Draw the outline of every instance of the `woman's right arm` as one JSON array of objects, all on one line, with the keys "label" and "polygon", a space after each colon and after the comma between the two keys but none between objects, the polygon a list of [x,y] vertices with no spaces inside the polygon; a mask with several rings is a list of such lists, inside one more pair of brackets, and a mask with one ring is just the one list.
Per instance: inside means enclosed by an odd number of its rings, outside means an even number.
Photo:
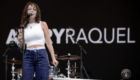
[{"label": "woman's right arm", "polygon": [[[20,48],[22,48],[22,41],[23,43],[22,38],[22,29],[20,29],[18,37],[19,45]],[[25,39],[24,41],[24,50],[25,48]]]}]

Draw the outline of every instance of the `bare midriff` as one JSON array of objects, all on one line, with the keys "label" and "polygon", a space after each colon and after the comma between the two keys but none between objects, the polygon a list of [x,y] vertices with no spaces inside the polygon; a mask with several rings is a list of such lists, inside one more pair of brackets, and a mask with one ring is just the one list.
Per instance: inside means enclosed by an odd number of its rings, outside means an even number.
[{"label": "bare midriff", "polygon": [[29,48],[33,48],[42,47],[46,47],[43,45],[33,45],[28,47]]}]

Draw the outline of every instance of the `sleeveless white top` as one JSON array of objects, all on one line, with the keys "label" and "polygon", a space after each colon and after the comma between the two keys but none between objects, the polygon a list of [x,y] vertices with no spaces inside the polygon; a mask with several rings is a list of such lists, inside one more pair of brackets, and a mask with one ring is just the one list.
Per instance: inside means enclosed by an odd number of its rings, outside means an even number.
[{"label": "sleeveless white top", "polygon": [[44,45],[45,43],[45,38],[44,33],[41,26],[41,21],[38,23],[36,23],[28,24],[26,28],[25,29],[24,35],[25,41],[26,46],[27,44],[27,47],[34,45]]}]

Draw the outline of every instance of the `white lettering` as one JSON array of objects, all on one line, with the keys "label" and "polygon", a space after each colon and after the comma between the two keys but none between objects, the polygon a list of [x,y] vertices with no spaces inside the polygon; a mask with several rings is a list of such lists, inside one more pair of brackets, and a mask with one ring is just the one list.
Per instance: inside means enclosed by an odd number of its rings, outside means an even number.
[{"label": "white lettering", "polygon": [[[85,33],[83,29],[84,28],[81,28],[76,41],[78,42],[79,40],[83,40],[87,43],[88,43],[87,39],[85,35]],[[83,37],[80,37],[82,33]]]},{"label": "white lettering", "polygon": [[[66,44],[68,44],[68,36],[70,38],[73,44],[75,44],[75,42],[73,38],[73,37],[75,34],[75,30],[73,29],[66,29],[66,33],[67,37]],[[67,34],[68,32],[69,31],[73,32],[71,34]]]},{"label": "white lettering", "polygon": [[[92,28],[89,32],[88,35],[88,39],[89,37],[90,42],[95,43],[102,43],[101,38],[102,38],[102,34],[100,30],[101,29],[96,28]],[[97,41],[93,41],[91,38],[91,34],[94,30],[95,32],[95,30],[99,32],[99,39]]]},{"label": "white lettering", "polygon": [[61,42],[61,37],[65,30],[65,29],[62,28],[59,33],[57,30],[58,29],[53,29],[53,31],[56,36],[57,40],[57,44],[60,44]]},{"label": "white lettering", "polygon": [[17,37],[15,37],[16,35],[16,33],[14,29],[11,29],[7,39],[6,44],[9,44],[11,40],[12,41],[15,41],[15,43],[19,44]]},{"label": "white lettering", "polygon": [[126,41],[120,41],[119,38],[121,36],[125,36],[125,34],[120,34],[120,30],[125,30],[127,28],[117,28],[117,43],[126,43]]},{"label": "white lettering", "polygon": [[104,29],[104,38],[105,42],[109,44],[112,43],[113,43],[115,34],[114,35],[115,31],[113,27],[112,31],[113,29],[112,34],[112,40],[108,41],[107,38],[107,31],[105,27]]},{"label": "white lettering", "polygon": [[130,28],[128,28],[127,31],[127,42],[130,43],[135,43],[134,39],[133,41],[130,41]]}]

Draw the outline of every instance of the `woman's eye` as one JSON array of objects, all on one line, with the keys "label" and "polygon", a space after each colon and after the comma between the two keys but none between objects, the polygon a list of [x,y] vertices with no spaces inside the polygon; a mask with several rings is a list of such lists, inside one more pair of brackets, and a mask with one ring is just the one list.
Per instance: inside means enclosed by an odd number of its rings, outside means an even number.
[{"label": "woman's eye", "polygon": [[27,9],[29,11],[32,9]]},{"label": "woman's eye", "polygon": [[37,11],[37,9],[32,9],[35,11]]}]

